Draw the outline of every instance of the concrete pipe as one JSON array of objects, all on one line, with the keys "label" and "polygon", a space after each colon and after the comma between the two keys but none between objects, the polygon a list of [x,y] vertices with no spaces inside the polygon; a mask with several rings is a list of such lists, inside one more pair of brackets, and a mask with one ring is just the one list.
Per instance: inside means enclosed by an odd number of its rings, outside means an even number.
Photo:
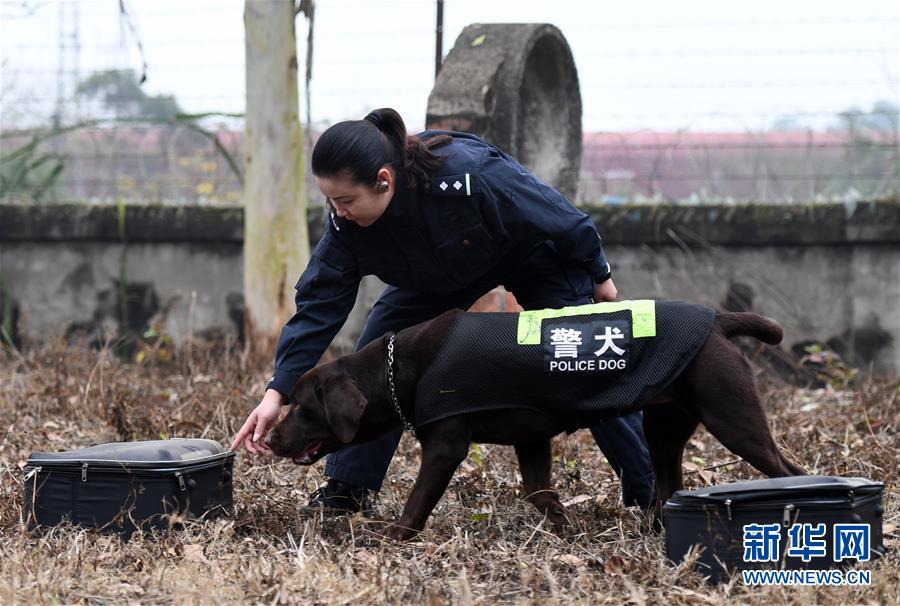
[{"label": "concrete pipe", "polygon": [[525,166],[573,201],[577,189],[582,149],[581,102],[577,73],[569,46],[559,29],[549,24],[472,24],[462,31],[444,62],[428,101],[426,121],[428,128],[465,131],[477,134],[514,156]]}]

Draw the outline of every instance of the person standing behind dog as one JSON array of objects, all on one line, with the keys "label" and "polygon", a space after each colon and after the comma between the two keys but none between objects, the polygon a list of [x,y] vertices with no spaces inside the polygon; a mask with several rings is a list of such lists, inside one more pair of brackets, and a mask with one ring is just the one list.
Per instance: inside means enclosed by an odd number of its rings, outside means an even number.
[{"label": "person standing behind dog", "polygon": [[[284,326],[276,349],[275,372],[262,399],[237,434],[230,448],[237,450],[242,443],[249,453],[267,452],[263,439],[273,425],[298,378],[315,365],[351,313],[362,275],[375,275],[389,285],[370,312],[357,344],[357,350],[389,331],[397,331],[433,318],[452,308],[466,309],[498,284],[504,285],[526,311],[615,300],[617,293],[599,235],[589,217],[507,154],[473,134],[447,131],[428,131],[409,137],[401,116],[391,108],[373,110],[364,119],[336,123],[320,136],[312,153],[312,172],[329,205],[326,229],[296,287],[297,312]],[[328,456],[326,470],[329,481],[312,495],[308,506],[340,512],[370,511],[369,492],[379,490],[402,433],[364,444],[348,447]],[[651,501],[653,477],[639,413],[610,420],[590,431],[621,480],[624,504],[648,507]]]}]

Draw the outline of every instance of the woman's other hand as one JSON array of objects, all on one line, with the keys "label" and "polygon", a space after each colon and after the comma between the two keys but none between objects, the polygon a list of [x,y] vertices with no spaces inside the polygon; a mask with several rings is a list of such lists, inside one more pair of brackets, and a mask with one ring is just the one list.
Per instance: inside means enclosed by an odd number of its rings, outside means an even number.
[{"label": "woman's other hand", "polygon": [[594,286],[594,301],[596,302],[615,301],[617,296],[617,290],[611,278]]}]

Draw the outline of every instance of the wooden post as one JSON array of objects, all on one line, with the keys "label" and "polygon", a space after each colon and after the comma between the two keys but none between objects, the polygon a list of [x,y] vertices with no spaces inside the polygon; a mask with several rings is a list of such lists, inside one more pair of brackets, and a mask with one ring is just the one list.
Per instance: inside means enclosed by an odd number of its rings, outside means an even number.
[{"label": "wooden post", "polygon": [[437,0],[436,40],[435,72],[435,78],[436,80],[442,63],[443,21],[443,0]]},{"label": "wooden post", "polygon": [[292,0],[271,0],[264,2],[246,0],[244,14],[245,32],[246,80],[245,178],[243,201],[245,207],[244,254],[245,327],[248,344],[257,352],[271,351],[284,323],[295,311],[294,286],[309,258],[309,242],[306,217],[307,197],[304,187],[304,164],[301,125],[299,119],[295,18],[295,8]]}]

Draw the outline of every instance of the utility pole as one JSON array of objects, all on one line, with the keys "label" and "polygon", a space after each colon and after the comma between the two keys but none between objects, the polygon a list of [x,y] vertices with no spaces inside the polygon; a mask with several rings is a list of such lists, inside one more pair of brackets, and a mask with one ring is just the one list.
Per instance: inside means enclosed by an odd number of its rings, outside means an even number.
[{"label": "utility pole", "polygon": [[435,80],[437,78],[442,62],[443,21],[443,0],[437,0],[436,40],[435,71]]},{"label": "utility pole", "polygon": [[[55,107],[52,119],[52,128],[57,135],[53,139],[53,152],[58,156],[64,155],[67,150],[63,144],[63,136],[58,134],[64,124],[75,123],[80,117],[80,110],[77,100],[77,86],[80,80],[80,50],[81,52],[79,5],[77,1],[60,2],[58,6],[58,59],[56,81],[56,96]],[[75,170],[71,173],[75,176],[75,196],[83,196],[83,187],[80,171]],[[74,100],[74,112],[71,108]]]},{"label": "utility pole", "polygon": [[66,110],[67,103],[75,96],[75,90],[79,77],[79,66],[80,44],[78,2],[61,2],[58,6],[58,59],[56,83],[57,87],[55,108],[53,116],[53,127],[57,130],[67,121]]}]

